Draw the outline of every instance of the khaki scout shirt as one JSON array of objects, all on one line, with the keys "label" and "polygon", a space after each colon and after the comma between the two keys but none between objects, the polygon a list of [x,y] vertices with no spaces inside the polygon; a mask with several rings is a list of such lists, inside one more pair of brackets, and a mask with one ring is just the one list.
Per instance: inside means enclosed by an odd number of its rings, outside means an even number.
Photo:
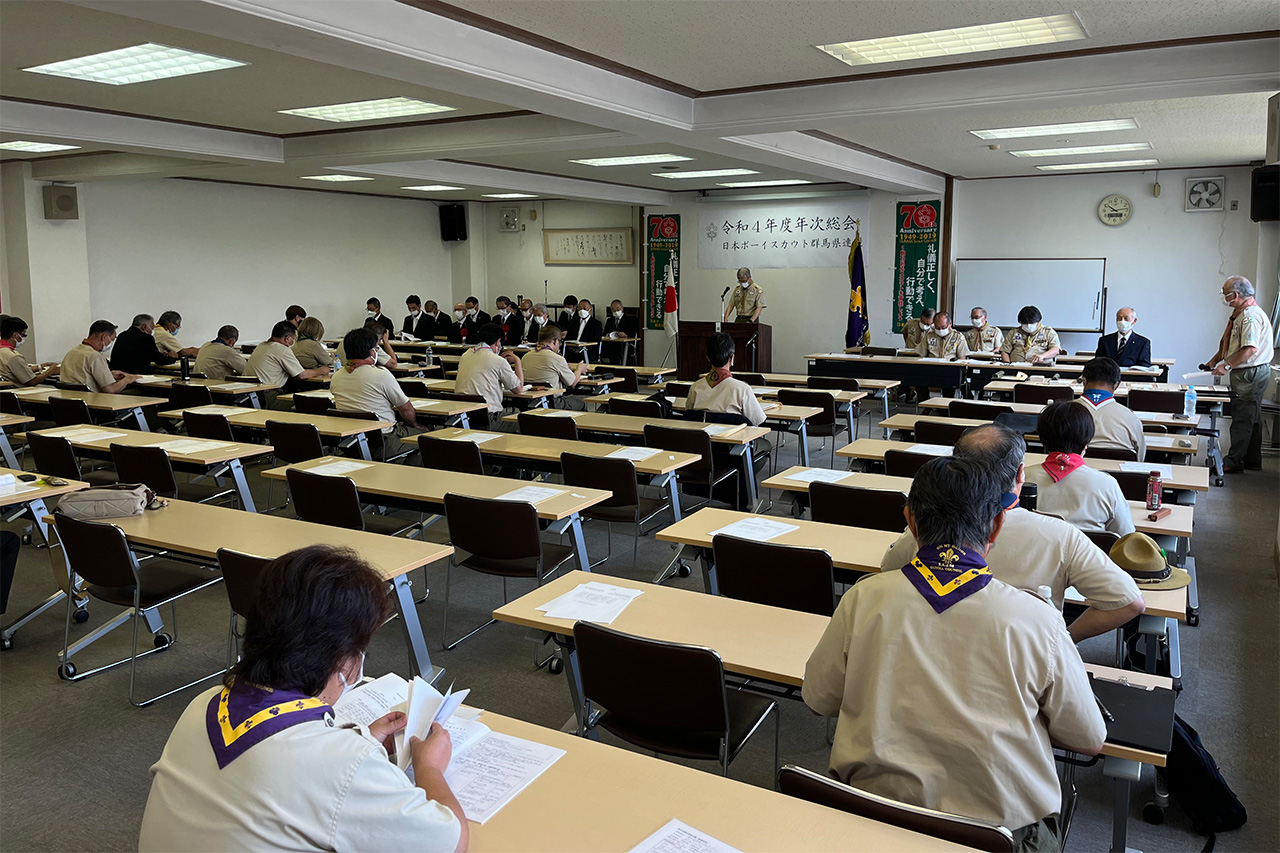
[{"label": "khaki scout shirt", "polygon": [[763,290],[758,284],[751,282],[745,287],[740,284],[734,288],[730,298],[732,307],[738,316],[752,316],[758,308],[766,308],[763,296]]},{"label": "khaki scout shirt", "polygon": [[1039,355],[1052,349],[1060,348],[1060,343],[1058,335],[1051,327],[1041,324],[1034,333],[1027,334],[1020,326],[1012,329],[1005,339],[1000,352],[1009,355],[1011,362],[1027,362],[1031,356]]},{"label": "khaki scout shirt", "polygon": [[1001,348],[1005,337],[999,328],[989,323],[981,329],[974,328],[965,332],[965,337],[971,352],[984,352],[997,353]]},{"label": "khaki scout shirt", "polygon": [[923,335],[917,347],[917,354],[922,357],[941,358],[967,358],[970,352],[967,342],[964,336],[953,329],[950,334],[944,337],[937,334],[936,330],[930,330]]}]

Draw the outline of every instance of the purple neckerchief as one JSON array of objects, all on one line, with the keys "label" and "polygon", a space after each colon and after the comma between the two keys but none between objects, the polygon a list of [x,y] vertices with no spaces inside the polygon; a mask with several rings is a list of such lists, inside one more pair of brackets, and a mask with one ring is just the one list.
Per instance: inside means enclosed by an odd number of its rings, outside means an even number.
[{"label": "purple neckerchief", "polygon": [[224,768],[232,761],[253,746],[270,736],[299,723],[322,719],[331,713],[331,707],[321,700],[297,691],[268,689],[234,683],[231,687],[225,687],[210,699],[206,716],[208,736],[220,769]]},{"label": "purple neckerchief", "polygon": [[1091,389],[1083,391],[1082,396],[1096,407],[1100,405],[1107,400],[1113,399],[1113,393],[1102,389]]},{"label": "purple neckerchief", "polygon": [[922,546],[914,559],[903,568],[903,572],[910,582],[939,615],[960,601],[982,590],[992,580],[991,572],[982,556],[973,551],[952,545]]}]

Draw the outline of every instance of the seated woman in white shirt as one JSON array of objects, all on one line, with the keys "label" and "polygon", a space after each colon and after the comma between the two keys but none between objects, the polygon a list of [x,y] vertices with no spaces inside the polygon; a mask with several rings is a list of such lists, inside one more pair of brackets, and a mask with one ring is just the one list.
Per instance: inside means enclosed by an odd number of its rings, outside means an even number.
[{"label": "seated woman in white shirt", "polygon": [[290,850],[419,850],[462,853],[470,838],[465,814],[443,776],[452,752],[448,733],[434,723],[427,739],[410,738],[414,783],[387,757],[394,733],[405,728],[406,715],[394,711],[364,728],[334,725],[330,706],[362,678],[365,649],[391,612],[385,581],[353,551],[318,545],[287,553],[268,564],[257,581],[254,606],[247,615],[242,657],[218,686],[201,694],[184,710],[155,766],[138,846],[141,851]]},{"label": "seated woman in white shirt", "polygon": [[1093,418],[1082,406],[1066,401],[1058,401],[1046,407],[1039,416],[1036,433],[1048,456],[1042,464],[1027,466],[1025,480],[1038,486],[1038,510],[1061,518],[1083,530],[1107,530],[1123,536],[1135,531],[1130,509],[1116,479],[1108,474],[1085,466],[1083,454],[1095,431]]},{"label": "seated woman in white shirt", "polygon": [[711,367],[710,371],[693,383],[688,392],[686,405],[687,409],[740,415],[753,426],[760,426],[766,419],[764,412],[750,385],[731,376],[735,349],[733,339],[720,331],[707,338],[707,354]]}]

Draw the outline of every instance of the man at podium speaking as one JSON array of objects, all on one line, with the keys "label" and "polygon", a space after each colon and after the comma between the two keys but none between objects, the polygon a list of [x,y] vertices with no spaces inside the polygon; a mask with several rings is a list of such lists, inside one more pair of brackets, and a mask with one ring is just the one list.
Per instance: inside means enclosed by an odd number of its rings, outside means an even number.
[{"label": "man at podium speaking", "polygon": [[729,322],[731,316],[736,315],[735,322],[746,323],[757,323],[765,306],[762,288],[752,280],[751,271],[745,267],[737,270],[737,285],[734,289],[724,315],[724,321]]}]

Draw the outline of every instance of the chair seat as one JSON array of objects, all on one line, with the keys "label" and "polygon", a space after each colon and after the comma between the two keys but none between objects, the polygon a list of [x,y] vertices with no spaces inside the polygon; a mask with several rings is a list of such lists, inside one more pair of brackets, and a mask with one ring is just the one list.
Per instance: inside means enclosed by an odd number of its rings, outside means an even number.
[{"label": "chair seat", "polygon": [[[160,559],[152,559],[141,564],[140,575],[143,585],[140,597],[140,604],[143,609],[155,606],[183,593],[221,577],[217,571],[179,562]],[[105,602],[125,607],[132,607],[134,602],[134,586],[114,587],[91,585],[86,590],[93,596]]]},{"label": "chair seat", "polygon": [[[597,722],[598,726],[642,749],[692,759],[719,760],[720,732],[674,732],[657,725],[641,724],[620,718],[606,711]],[[729,759],[733,759],[746,741],[763,720],[774,703],[770,698],[739,691],[729,691],[727,695],[729,716]]]},{"label": "chair seat", "polygon": [[811,437],[831,437],[841,432],[847,431],[846,427],[842,424],[836,423],[816,424],[811,422],[806,425],[807,434]]},{"label": "chair seat", "polygon": [[[455,559],[455,564],[483,573],[508,577],[535,577],[537,570],[536,559],[526,558],[511,560],[500,560],[460,551],[460,556]],[[541,542],[543,575],[546,575],[575,556],[572,548],[554,543]]]},{"label": "chair seat", "polygon": [[664,510],[667,506],[666,501],[652,498],[640,497],[638,505],[630,505],[614,507],[602,506],[593,507],[582,511],[582,517],[601,521],[621,523],[635,523],[637,518],[642,519],[648,518]]},{"label": "chair seat", "polygon": [[229,485],[220,487],[211,482],[192,483],[188,482],[179,482],[175,497],[181,500],[193,502],[201,502],[210,500],[221,495],[228,495],[234,497],[235,491]]},{"label": "chair seat", "polygon": [[90,484],[92,486],[109,486],[118,483],[118,477],[114,471],[101,470],[82,473],[79,479]]},{"label": "chair seat", "polygon": [[364,513],[363,516],[365,531],[388,535],[395,535],[405,530],[416,526],[417,522],[395,517]]}]

